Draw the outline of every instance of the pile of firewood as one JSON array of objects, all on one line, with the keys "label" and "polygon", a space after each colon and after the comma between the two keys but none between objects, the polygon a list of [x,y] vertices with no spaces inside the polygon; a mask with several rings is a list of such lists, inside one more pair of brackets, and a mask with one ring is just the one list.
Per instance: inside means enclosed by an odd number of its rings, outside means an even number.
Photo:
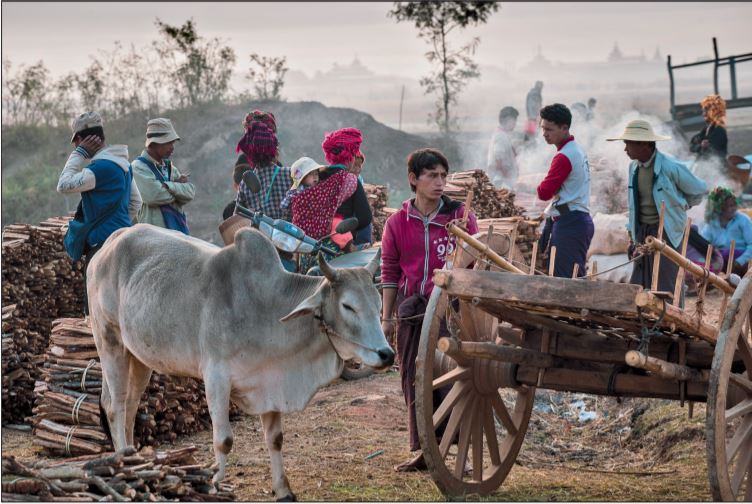
[{"label": "pile of firewood", "polygon": [[[479,232],[487,232],[490,226],[493,226],[494,233],[507,234],[514,243],[516,248],[511,257],[515,265],[525,270],[524,266],[529,267],[532,260],[533,244],[539,240],[539,229],[542,219],[527,219],[520,217],[511,217],[509,218],[482,219],[478,221]],[[537,254],[537,265],[542,264],[540,250]]]},{"label": "pile of firewood", "polygon": [[496,189],[484,170],[468,170],[449,174],[446,187],[444,193],[451,198],[465,202],[469,193],[473,193],[472,209],[478,219],[510,217],[524,214],[525,209],[515,205],[515,193],[505,188]]},{"label": "pile of firewood", "polygon": [[118,452],[82,457],[53,465],[48,462],[22,464],[13,457],[2,457],[2,500],[7,502],[30,501],[63,502],[128,501],[231,501],[235,499],[232,486],[221,483],[216,486],[211,481],[216,471],[205,464],[197,464],[192,454],[197,448],[192,445],[180,449],[161,451],[146,448],[138,452],[132,447]]},{"label": "pile of firewood", "polygon": [[384,212],[384,209],[387,205],[388,199],[388,194],[387,187],[383,185],[366,184],[364,186],[373,215],[373,230],[372,237],[374,242],[381,240],[384,226],[389,215]]},{"label": "pile of firewood", "polygon": [[6,225],[2,234],[2,296],[3,312],[2,323],[3,345],[2,371],[3,375],[2,390],[2,423],[22,422],[30,414],[33,403],[34,381],[39,378],[39,357],[45,353],[51,321],[61,317],[82,315],[83,283],[80,263],[72,263],[63,247],[63,239],[69,217],[54,217],[36,226],[25,224]]},{"label": "pile of firewood", "polygon": [[[33,410],[34,442],[50,455],[65,455],[96,454],[106,451],[112,445],[100,426],[99,401],[102,384],[102,372],[92,334],[87,321],[80,319],[62,319],[54,321],[46,360],[42,372],[44,380],[36,384],[37,403]],[[141,400],[135,423],[134,441],[142,446],[174,441],[179,435],[187,435],[210,426],[210,418],[201,381],[191,379],[179,379],[153,373],[150,382]],[[239,411],[233,405],[233,415]]]}]

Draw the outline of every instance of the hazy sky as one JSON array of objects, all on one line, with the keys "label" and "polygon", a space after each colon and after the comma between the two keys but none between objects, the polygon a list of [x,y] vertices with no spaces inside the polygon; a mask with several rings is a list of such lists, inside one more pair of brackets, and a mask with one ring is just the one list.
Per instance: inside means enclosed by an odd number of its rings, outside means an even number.
[{"label": "hazy sky", "polygon": [[[417,76],[428,69],[423,56],[426,46],[410,23],[397,23],[386,15],[392,4],[388,2],[230,3],[80,3],[76,2],[24,3],[2,2],[2,56],[17,64],[35,62],[42,59],[55,75],[71,70],[80,71],[89,64],[89,56],[100,48],[110,50],[116,41],[141,47],[158,37],[154,22],[156,17],[176,26],[193,16],[201,36],[222,38],[236,50],[239,70],[246,69],[250,52],[270,56],[286,56],[289,68],[304,71],[310,76],[317,70],[326,71],[335,61],[348,63],[357,55],[363,64],[378,73]],[[642,50],[650,57],[659,45],[664,56],[670,52],[678,62],[712,55],[711,36],[718,36],[721,56],[752,51],[749,21],[752,17],[752,4],[703,2],[672,3],[502,3],[502,7],[485,26],[459,33],[458,42],[465,42],[476,34],[482,40],[476,56],[479,64],[500,66],[524,64],[536,54],[538,44],[548,59],[563,61],[593,61],[606,59],[616,40],[625,55],[638,55]]]}]

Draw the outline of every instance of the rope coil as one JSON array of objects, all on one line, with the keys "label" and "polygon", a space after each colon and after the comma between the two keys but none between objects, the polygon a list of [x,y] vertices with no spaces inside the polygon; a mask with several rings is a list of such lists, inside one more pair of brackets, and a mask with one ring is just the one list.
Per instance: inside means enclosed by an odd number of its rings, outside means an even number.
[{"label": "rope coil", "polygon": [[80,424],[79,414],[81,406],[85,400],[88,396],[88,394],[84,393],[76,399],[73,405],[71,415],[72,420],[76,425]]},{"label": "rope coil", "polygon": [[82,392],[87,392],[85,383],[88,370],[98,363],[95,359],[91,359],[82,374],[80,387]]},{"label": "rope coil", "polygon": [[78,427],[79,426],[75,425],[69,429],[65,439],[65,451],[66,455],[71,456],[72,456],[71,450],[70,450],[72,438],[74,433],[78,428]]}]

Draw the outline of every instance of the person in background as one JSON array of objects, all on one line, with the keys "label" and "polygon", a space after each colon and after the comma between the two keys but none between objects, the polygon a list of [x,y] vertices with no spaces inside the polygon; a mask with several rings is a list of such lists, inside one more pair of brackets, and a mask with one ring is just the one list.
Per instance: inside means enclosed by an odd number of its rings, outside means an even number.
[{"label": "person in background", "polygon": [[594,226],[589,211],[591,187],[590,173],[586,153],[570,133],[572,117],[570,110],[563,104],[556,103],[540,109],[541,125],[545,142],[556,147],[557,153],[552,160],[548,173],[537,188],[538,198],[544,201],[551,201],[545,210],[546,221],[540,241],[540,250],[544,251],[556,246],[556,253],[554,258],[554,275],[558,277],[572,278],[574,266],[578,264],[577,275],[584,276],[587,252],[594,233]]},{"label": "person in background", "polygon": [[[719,250],[723,260],[723,266],[721,271],[726,271],[729,262],[733,262],[732,272],[742,276],[746,273],[749,263],[752,258],[752,219],[744,213],[738,211],[738,200],[730,189],[718,186],[709,194],[705,214],[705,223],[701,231],[701,235],[710,242],[714,249]],[[730,257],[730,244],[733,239],[735,243],[734,257]]]},{"label": "person in background", "polygon": [[241,154],[238,158],[233,168],[232,179],[233,189],[235,196],[232,201],[227,204],[223,211],[223,221],[229,218],[234,214],[238,192],[242,181],[242,177],[245,172],[252,169],[251,168],[247,161],[245,154]]},{"label": "person in background", "polygon": [[97,112],[85,112],[72,120],[72,134],[71,143],[76,146],[69,156],[58,181],[57,192],[64,194],[81,193],[81,198],[76,215],[77,219],[86,222],[95,220],[106,212],[110,212],[109,216],[90,230],[85,239],[83,256],[84,294],[84,314],[88,315],[88,299],[86,293],[86,273],[88,265],[110,235],[118,229],[131,226],[136,220],[143,202],[138,187],[133,181],[133,175],[128,158],[128,145],[106,145],[102,117]]},{"label": "person in background", "polygon": [[[447,260],[454,252],[457,240],[444,228],[448,222],[463,218],[465,209],[463,203],[449,198],[443,194],[449,169],[449,162],[441,152],[435,149],[420,149],[410,154],[407,161],[407,178],[415,197],[404,202],[401,209],[387,219],[383,234],[381,264],[383,296],[382,313],[382,328],[387,338],[397,330],[397,349],[402,388],[408,409],[408,423],[410,450],[417,453],[412,459],[395,467],[397,471],[426,470],[426,464],[421,451],[417,428],[415,405],[415,388],[416,360],[422,322],[420,315],[424,313],[433,288],[432,277],[434,270],[443,268]],[[475,216],[471,211],[465,227],[471,235],[479,232]],[[439,404],[443,390],[435,396],[434,405]],[[395,324],[394,315],[396,311],[400,323]],[[443,324],[443,334],[448,334]]]},{"label": "person in background", "polygon": [[701,105],[706,125],[703,129],[691,138],[690,143],[690,150],[698,155],[698,159],[720,158],[724,166],[727,154],[727,145],[728,141],[725,127],[726,121],[726,104],[722,97],[718,95],[708,95],[701,101]]},{"label": "person in background", "polygon": [[170,120],[166,118],[156,118],[148,121],[146,132],[145,150],[132,162],[135,180],[141,192],[144,203],[139,214],[139,222],[174,230],[189,234],[186,216],[183,211],[183,206],[192,201],[195,195],[195,185],[188,180],[188,174],[182,174],[172,163],[170,159],[174,151],[175,143],[180,140]]},{"label": "person in background", "polygon": [[506,106],[500,110],[498,118],[499,123],[492,137],[488,148],[487,165],[487,170],[491,177],[492,181],[495,185],[512,189],[515,186],[519,171],[516,157],[517,153],[512,143],[511,133],[515,127],[519,113],[514,107]]},{"label": "person in background", "polygon": [[345,170],[356,175],[358,179],[356,191],[340,205],[336,212],[338,220],[353,217],[358,219],[359,224],[354,233],[354,245],[365,246],[372,243],[372,211],[365,192],[361,175],[362,168],[365,162],[365,156],[360,149],[363,141],[362,134],[357,128],[344,128],[326,134],[322,146],[326,161],[331,165],[319,173],[322,182],[340,170]]},{"label": "person in background", "polygon": [[528,93],[526,97],[526,103],[527,121],[525,129],[525,137],[527,141],[534,138],[538,130],[540,113],[543,101],[542,100],[542,89],[543,85],[542,81],[536,81],[535,85]]},{"label": "person in background", "polygon": [[[606,139],[610,141],[624,141],[626,154],[630,159],[628,180],[630,192],[628,196],[629,217],[628,225],[631,241],[629,252],[630,259],[638,255],[637,245],[642,245],[648,236],[657,236],[661,207],[665,203],[664,227],[662,239],[672,248],[677,249],[683,237],[688,208],[700,203],[707,190],[705,182],[695,176],[681,163],[657,150],[655,142],[671,138],[655,134],[650,123],[644,120],[632,120],[626,125],[621,137]],[[648,254],[635,261],[630,283],[641,285],[647,289],[651,288],[653,272],[653,256]],[[662,255],[660,261],[657,290],[673,293],[679,267]],[[674,300],[674,304],[683,305],[682,300]]]},{"label": "person in background", "polygon": [[238,144],[236,150],[245,154],[251,168],[259,178],[261,189],[258,193],[254,193],[241,181],[237,198],[238,204],[253,211],[261,211],[270,218],[290,220],[289,208],[282,208],[281,204],[292,184],[290,168],[278,165],[278,141],[275,133],[265,122],[252,120]]},{"label": "person in background", "polygon": [[597,101],[594,97],[592,97],[588,99],[587,104],[587,109],[586,120],[589,121],[593,120],[594,116],[594,109],[596,105]]}]

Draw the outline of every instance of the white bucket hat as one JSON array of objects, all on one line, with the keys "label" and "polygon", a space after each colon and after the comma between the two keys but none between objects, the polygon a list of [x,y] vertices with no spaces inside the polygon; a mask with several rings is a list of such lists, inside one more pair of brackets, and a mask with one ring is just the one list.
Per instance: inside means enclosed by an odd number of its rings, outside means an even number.
[{"label": "white bucket hat", "polygon": [[669,140],[672,138],[671,137],[656,135],[650,123],[644,120],[637,119],[629,122],[625,127],[624,131],[620,137],[616,138],[608,138],[607,141],[615,141],[622,140],[627,141],[650,142]]},{"label": "white bucket hat", "polygon": [[326,167],[309,157],[301,157],[292,164],[291,169],[291,177],[293,180],[292,188],[296,189],[304,179],[310,172]]},{"label": "white bucket hat", "polygon": [[152,143],[164,144],[180,139],[175,130],[170,120],[166,118],[156,118],[149,120],[147,123],[146,138],[145,146],[147,147]]},{"label": "white bucket hat", "polygon": [[71,125],[72,132],[71,143],[78,133],[87,129],[97,127],[103,127],[103,122],[101,116],[96,112],[85,112],[72,120]]}]

